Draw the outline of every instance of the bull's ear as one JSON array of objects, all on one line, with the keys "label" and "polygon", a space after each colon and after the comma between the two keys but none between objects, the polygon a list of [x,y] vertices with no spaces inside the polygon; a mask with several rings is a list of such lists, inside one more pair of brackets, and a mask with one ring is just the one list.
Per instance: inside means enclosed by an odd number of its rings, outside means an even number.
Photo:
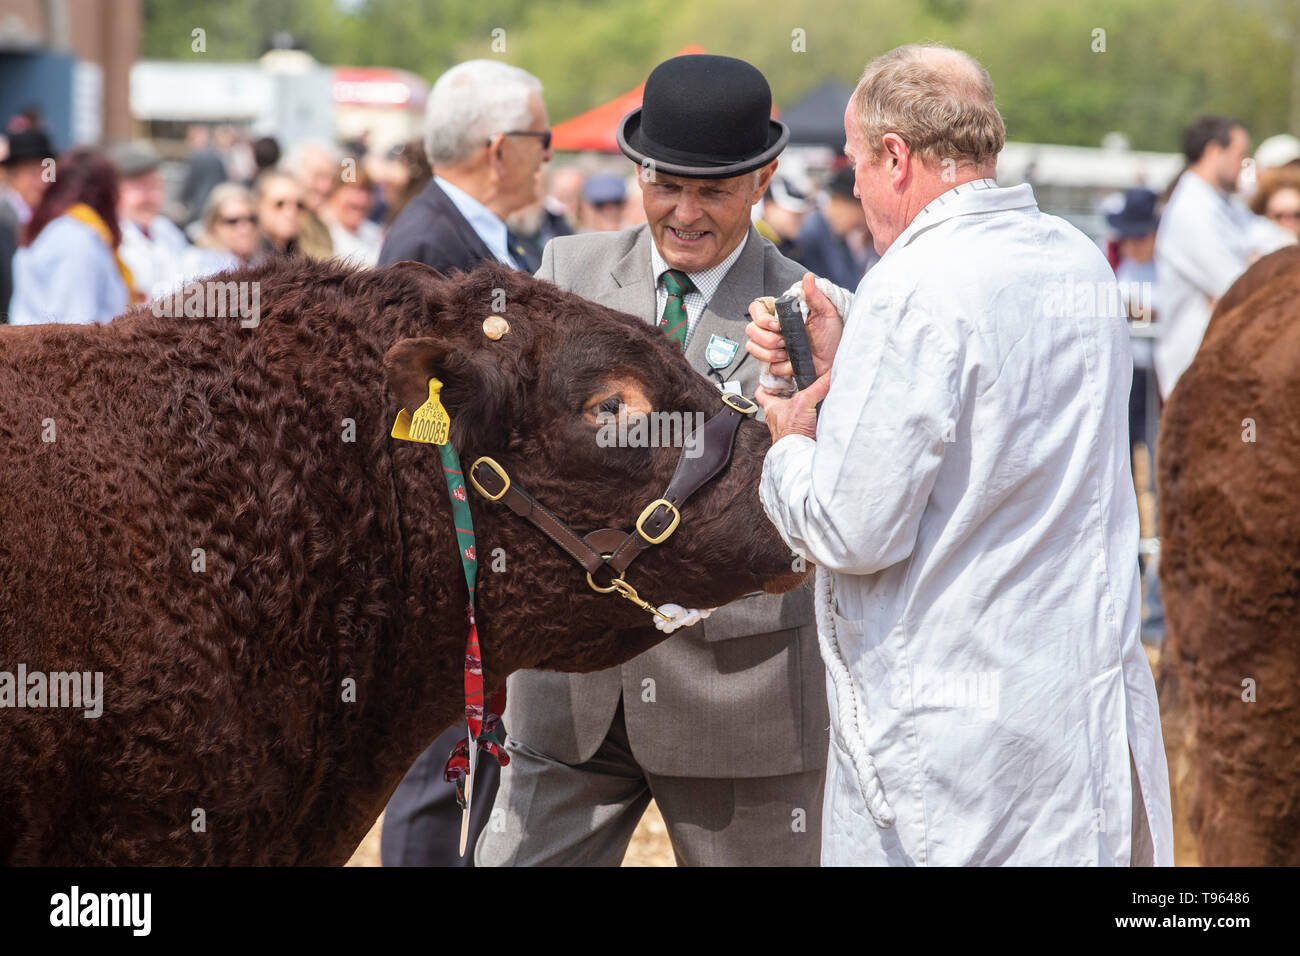
[{"label": "bull's ear", "polygon": [[402,407],[412,413],[428,399],[428,379],[435,376],[443,383],[440,398],[451,419],[451,438],[457,448],[463,451],[470,447],[498,447],[508,436],[513,419],[520,414],[522,407],[520,387],[513,374],[499,364],[495,357],[484,350],[473,352],[460,345],[431,337],[403,339],[390,348],[384,359],[384,366],[390,388]]}]

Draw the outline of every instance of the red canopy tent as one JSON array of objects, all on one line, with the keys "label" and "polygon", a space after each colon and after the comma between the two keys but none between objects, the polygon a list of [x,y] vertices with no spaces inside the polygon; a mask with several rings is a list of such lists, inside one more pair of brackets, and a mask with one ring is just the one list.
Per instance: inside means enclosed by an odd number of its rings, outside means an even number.
[{"label": "red canopy tent", "polygon": [[[614,154],[620,153],[617,143],[616,132],[619,122],[631,111],[641,106],[644,82],[634,89],[586,112],[571,118],[553,127],[552,148],[557,151],[575,152],[582,151],[593,151]],[[709,52],[700,46],[690,45],[681,49],[677,55],[701,54]]]}]

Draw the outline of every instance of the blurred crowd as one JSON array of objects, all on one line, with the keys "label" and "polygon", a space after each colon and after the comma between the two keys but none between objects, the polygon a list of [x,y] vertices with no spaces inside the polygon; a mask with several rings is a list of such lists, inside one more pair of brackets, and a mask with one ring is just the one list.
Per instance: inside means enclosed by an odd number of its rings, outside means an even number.
[{"label": "blurred crowd", "polygon": [[58,154],[34,111],[11,118],[5,126],[0,163],[0,315],[11,324],[108,321],[133,304],[148,301],[192,280],[275,256],[302,256],[372,265],[377,261],[385,226],[432,175],[418,143],[398,147],[383,155],[361,154],[350,146],[319,142],[296,143],[285,155],[273,136],[250,141],[224,128],[190,127],[182,174],[169,190],[165,160],[149,142],[126,142],[103,150],[80,146]]},{"label": "blurred crowd", "polygon": [[[1182,146],[1185,167],[1161,194],[1140,185],[1106,198],[1102,210],[1111,232],[1104,243],[1130,323],[1134,374],[1129,406],[1135,473],[1140,497],[1154,502],[1151,465],[1163,402],[1195,357],[1215,306],[1234,281],[1259,257],[1296,242],[1300,234],[1300,140],[1286,133],[1265,139],[1251,158],[1251,136],[1240,122],[1225,116],[1201,116],[1186,128]],[[1142,627],[1144,640],[1157,644],[1165,632],[1158,576],[1158,551],[1144,558],[1145,603]],[[1144,516],[1144,537],[1158,534],[1152,512]]]},{"label": "blurred crowd", "polygon": [[[450,96],[428,116],[426,137],[377,153],[364,141],[278,143],[274,137],[251,138],[229,127],[190,126],[183,158],[165,160],[149,142],[126,142],[102,150],[80,146],[57,155],[36,109],[9,118],[0,145],[0,318],[11,323],[102,322],[193,280],[276,256],[345,260],[363,267],[412,258],[440,268],[468,268],[487,257],[534,271],[550,238],[575,233],[620,230],[645,222],[638,172],[624,161],[586,155],[554,164],[543,105],[532,128],[501,132],[468,168],[458,158],[471,117],[457,113],[466,97]],[[1264,141],[1251,159],[1249,133],[1230,117],[1206,116],[1189,125],[1182,145],[1187,168],[1160,194],[1141,185],[1107,197],[1101,205],[1110,233],[1102,240],[1134,327],[1153,330],[1134,337],[1133,440],[1152,443],[1159,404],[1194,356],[1215,301],[1251,261],[1300,236],[1300,140],[1284,133]],[[844,288],[854,289],[878,258],[845,159],[812,173],[788,156],[752,213],[755,228],[787,257]],[[455,222],[470,222],[487,237],[504,222],[500,243],[438,245]]]},{"label": "blurred crowd", "polygon": [[[1232,282],[1257,258],[1297,241],[1300,236],[1300,140],[1286,133],[1263,141],[1251,158],[1251,136],[1241,123],[1223,115],[1197,118],[1184,133],[1183,151],[1186,167],[1161,194],[1140,185],[1104,199],[1102,211],[1111,230],[1104,245],[1131,320],[1143,327],[1156,323],[1149,334],[1134,340],[1135,394],[1153,380],[1162,399],[1168,395],[1195,355],[1213,307]],[[1133,436],[1145,435],[1144,415],[1135,403]]]},{"label": "blurred crowd", "polygon": [[[190,126],[183,159],[165,157],[147,141],[127,142],[104,148],[77,147],[58,154],[36,110],[9,118],[0,143],[0,323],[107,322],[133,305],[160,297],[190,281],[276,256],[347,260],[362,267],[377,265],[390,225],[434,177],[425,141],[414,140],[381,153],[366,150],[365,143],[298,142],[285,148],[273,137],[250,138],[228,127]],[[876,258],[849,168],[843,167],[826,176],[778,175],[754,213],[755,227],[788,257],[847,288],[854,288]],[[547,242],[556,235],[625,229],[645,222],[637,171],[620,162],[584,157],[561,164],[534,163],[518,172],[531,178],[503,218],[522,250],[517,263],[535,267]]]}]

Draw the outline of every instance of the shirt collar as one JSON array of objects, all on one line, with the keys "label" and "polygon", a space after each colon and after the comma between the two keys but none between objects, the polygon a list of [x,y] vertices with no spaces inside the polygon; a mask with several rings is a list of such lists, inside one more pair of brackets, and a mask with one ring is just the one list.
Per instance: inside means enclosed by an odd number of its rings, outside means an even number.
[{"label": "shirt collar", "polygon": [[24,225],[30,221],[32,214],[32,210],[17,192],[10,187],[0,187],[3,191],[3,196],[10,204],[14,210],[18,218],[20,223]]},{"label": "shirt collar", "polygon": [[[736,247],[721,263],[707,270],[686,273],[699,292],[703,295],[706,302],[711,299],[724,278],[743,251],[748,240],[748,229]],[[650,245],[652,268],[656,289],[663,274],[671,268],[660,254],[652,234]]]},{"label": "shirt collar", "polygon": [[1195,173],[1188,170],[1180,178],[1175,187],[1175,191],[1189,192],[1200,195],[1203,199],[1209,199],[1231,206],[1231,199],[1230,195],[1214,186]]},{"label": "shirt collar", "polygon": [[507,249],[507,226],[499,217],[479,201],[463,190],[435,174],[434,180],[458,209],[471,226],[485,241],[492,248],[493,253],[499,255],[500,251]]},{"label": "shirt collar", "polygon": [[992,178],[983,178],[958,185],[937,197],[924,207],[891,245],[890,249],[904,247],[926,231],[941,223],[958,216],[1023,208],[1037,208],[1031,185],[1027,184],[1000,188]]}]

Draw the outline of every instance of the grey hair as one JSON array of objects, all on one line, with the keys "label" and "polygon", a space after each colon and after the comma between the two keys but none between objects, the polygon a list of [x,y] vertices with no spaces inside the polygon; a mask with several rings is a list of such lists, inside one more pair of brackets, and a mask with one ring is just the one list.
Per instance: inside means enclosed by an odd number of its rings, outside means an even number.
[{"label": "grey hair", "polygon": [[499,133],[528,127],[529,121],[529,101],[532,93],[541,94],[542,84],[535,76],[519,68],[493,60],[479,59],[464,62],[449,69],[436,81],[427,101],[425,120],[425,150],[431,165],[454,164],[467,158]]},{"label": "grey hair", "polygon": [[880,157],[882,136],[891,132],[898,134],[922,162],[931,163],[946,159],[982,166],[996,159],[1005,142],[1005,125],[995,105],[992,84],[987,71],[969,54],[937,44],[913,44],[897,48],[869,62],[851,99],[854,116],[873,159]]},{"label": "grey hair", "polygon": [[340,149],[330,142],[320,139],[308,139],[297,142],[282,161],[280,165],[286,169],[301,170],[304,158],[311,153],[319,153],[325,156],[331,164],[337,165],[343,157]]}]

